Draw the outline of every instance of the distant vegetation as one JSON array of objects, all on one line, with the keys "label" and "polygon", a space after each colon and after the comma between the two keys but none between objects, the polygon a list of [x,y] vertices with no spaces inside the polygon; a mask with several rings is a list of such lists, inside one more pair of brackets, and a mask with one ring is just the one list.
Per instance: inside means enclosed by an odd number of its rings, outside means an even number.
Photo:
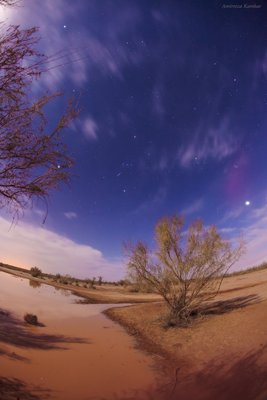
[{"label": "distant vegetation", "polygon": [[242,270],[232,272],[227,274],[228,277],[239,275],[247,274],[248,273],[257,271],[266,269],[267,267],[267,262],[265,261],[259,265],[255,266]]},{"label": "distant vegetation", "polygon": [[[24,268],[18,267],[0,262],[0,266],[5,267],[12,270],[25,273],[30,273],[32,277],[37,277],[43,279],[48,279],[56,283],[67,285],[70,285],[78,287],[84,287],[88,288],[104,285],[111,285],[119,287],[123,287],[131,292],[142,293],[148,293],[155,292],[155,289],[145,281],[141,279],[140,280],[133,278],[128,274],[126,279],[121,280],[117,281],[109,281],[105,280],[101,277],[89,279],[81,279],[73,277],[69,275],[43,273],[39,267],[33,267],[29,270]],[[228,277],[246,274],[252,272],[260,270],[267,269],[267,262],[263,262],[262,264],[243,270],[237,271],[230,273],[225,274]],[[39,282],[32,280],[30,285],[34,286]]]},{"label": "distant vegetation", "polygon": [[121,286],[125,286],[129,284],[129,282],[125,280],[114,281],[110,281],[104,280],[102,276],[82,279],[74,277],[68,274],[59,274],[61,273],[52,274],[43,272],[39,267],[33,267],[29,270],[24,268],[18,267],[0,262],[0,267],[7,268],[18,272],[27,273],[31,274],[32,277],[36,278],[44,279],[48,279],[56,283],[75,286],[79,287],[90,288],[96,288],[96,286],[109,285]]},{"label": "distant vegetation", "polygon": [[42,275],[42,273],[41,269],[40,269],[37,267],[32,267],[30,270],[30,275],[31,273],[32,277],[38,277]]}]

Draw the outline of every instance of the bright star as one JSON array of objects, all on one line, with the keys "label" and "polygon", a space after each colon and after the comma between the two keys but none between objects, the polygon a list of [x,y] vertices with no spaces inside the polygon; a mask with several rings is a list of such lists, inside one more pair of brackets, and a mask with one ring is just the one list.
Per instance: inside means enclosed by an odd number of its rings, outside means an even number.
[{"label": "bright star", "polygon": [[67,25],[63,25],[63,28],[66,29],[67,27]]},{"label": "bright star", "polygon": [[252,203],[249,201],[245,201],[245,205],[248,206]]}]

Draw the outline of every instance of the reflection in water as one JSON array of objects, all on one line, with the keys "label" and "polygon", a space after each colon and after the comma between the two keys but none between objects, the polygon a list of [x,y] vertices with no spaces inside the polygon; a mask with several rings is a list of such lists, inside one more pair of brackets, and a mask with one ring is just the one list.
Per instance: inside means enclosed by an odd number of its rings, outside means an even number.
[{"label": "reflection in water", "polygon": [[42,388],[34,387],[30,387],[24,382],[18,379],[5,378],[0,376],[0,399],[11,400],[40,400],[46,399],[49,395],[49,390]]},{"label": "reflection in water", "polygon": [[[124,329],[107,318],[101,312],[113,305],[93,304],[83,305],[75,304],[76,297],[69,292],[67,297],[62,295],[62,290],[58,291],[53,287],[43,284],[36,290],[32,290],[27,280],[16,279],[4,273],[0,273],[0,308],[9,312],[2,311],[0,325],[0,376],[7,378],[15,377],[31,387],[35,385],[44,389],[50,388],[50,400],[63,400],[113,399],[115,395],[121,400],[131,393],[139,394],[134,400],[143,399],[147,391],[158,386],[158,382],[164,382],[163,377],[156,371],[154,358],[137,350],[135,341],[125,333]],[[34,313],[44,323],[45,327],[26,326],[22,321],[23,317],[26,312]],[[62,352],[62,346],[67,350]],[[0,395],[0,399],[7,398]]]},{"label": "reflection in water", "polygon": [[63,289],[59,287],[57,287],[55,285],[54,290],[58,292],[62,295],[68,297],[72,295],[70,291],[68,290]]},{"label": "reflection in water", "polygon": [[34,288],[38,288],[41,287],[41,283],[35,280],[29,279],[29,283],[30,287]]},{"label": "reflection in water", "polygon": [[1,348],[0,346],[0,356],[4,356],[9,358],[13,360],[23,361],[25,362],[29,362],[29,359],[25,357],[23,357],[18,354],[17,353],[8,351],[6,348]]},{"label": "reflection in water", "polygon": [[62,335],[52,335],[39,333],[39,330],[34,331],[24,326],[23,322],[16,318],[8,312],[0,309],[0,342],[5,344],[18,346],[19,347],[47,350],[56,349],[66,349],[58,345],[65,343],[87,343],[89,342],[81,338],[69,337]]}]

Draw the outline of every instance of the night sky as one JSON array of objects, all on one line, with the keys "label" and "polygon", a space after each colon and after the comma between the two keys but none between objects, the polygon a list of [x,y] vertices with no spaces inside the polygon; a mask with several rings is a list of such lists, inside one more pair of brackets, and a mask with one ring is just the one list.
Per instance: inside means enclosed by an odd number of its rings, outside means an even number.
[{"label": "night sky", "polygon": [[2,211],[1,224],[1,254],[5,255],[4,261],[27,267],[37,265],[44,270],[88,277],[101,275],[109,279],[123,278],[122,241],[142,239],[153,246],[154,226],[159,217],[176,213],[184,215],[187,223],[201,217],[207,225],[216,224],[226,238],[235,239],[242,234],[247,243],[247,252],[237,267],[245,268],[267,260],[267,10],[265,2],[250,3],[207,1],[75,0],[24,0],[18,8],[1,9],[0,17],[9,23],[40,27],[40,50],[47,55],[53,55],[41,80],[31,88],[32,94],[59,91],[64,93],[62,100],[46,110],[50,122],[54,122],[63,109],[63,104],[68,97],[79,98],[80,116],[64,134],[64,139],[75,162],[71,183],[52,193],[49,200],[49,212],[45,224],[41,224],[46,210],[40,203],[24,214],[24,218],[10,229],[11,217]]}]

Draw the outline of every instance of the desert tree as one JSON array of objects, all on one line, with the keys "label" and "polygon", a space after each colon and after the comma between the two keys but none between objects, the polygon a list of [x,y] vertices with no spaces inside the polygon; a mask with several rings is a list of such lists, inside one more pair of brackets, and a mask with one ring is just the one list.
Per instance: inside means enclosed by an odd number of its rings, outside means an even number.
[{"label": "desert tree", "polygon": [[[46,200],[51,190],[58,186],[60,182],[68,182],[72,160],[68,155],[62,140],[62,131],[72,120],[77,114],[75,107],[70,102],[63,113],[53,127],[46,117],[45,108],[61,94],[57,93],[36,96],[32,86],[42,75],[47,72],[48,58],[38,52],[37,47],[39,39],[38,28],[22,29],[18,26],[8,26],[1,22],[0,27],[0,207],[7,207],[14,213],[19,213],[32,204],[33,198],[41,198]],[[0,4],[8,5],[16,2],[11,0],[0,0]]]},{"label": "desert tree", "polygon": [[[154,288],[150,281],[145,278],[142,274],[137,273],[136,269],[132,268],[131,269],[128,265],[126,276],[125,277],[125,281],[129,287],[130,292],[134,292],[149,293],[154,291]],[[127,256],[133,250],[133,246],[129,243],[125,243],[124,246]],[[140,242],[138,242],[136,246],[137,247]]]},{"label": "desert tree", "polygon": [[187,323],[192,315],[196,313],[204,302],[215,297],[219,290],[223,279],[230,268],[240,257],[244,249],[244,245],[241,239],[235,247],[228,241],[222,238],[215,226],[205,227],[202,221],[198,220],[192,223],[184,233],[184,221],[181,216],[163,217],[158,222],[155,229],[156,250],[152,252],[141,240],[134,245],[130,244],[125,245],[128,256],[128,270],[130,274],[135,275],[137,279],[148,282],[158,294],[164,298],[169,310],[169,322],[172,324]]}]

